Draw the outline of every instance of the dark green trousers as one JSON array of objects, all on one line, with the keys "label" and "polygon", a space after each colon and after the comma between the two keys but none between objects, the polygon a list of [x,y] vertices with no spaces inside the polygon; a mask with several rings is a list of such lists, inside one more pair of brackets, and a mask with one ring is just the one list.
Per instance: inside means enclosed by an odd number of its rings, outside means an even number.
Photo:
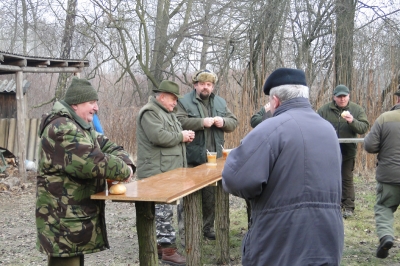
[{"label": "dark green trousers", "polygon": [[400,203],[400,185],[394,185],[382,183],[378,182],[376,188],[376,203],[374,207],[377,234],[380,240],[383,236],[388,235],[394,237],[394,231],[393,227],[394,219],[394,213],[397,209]]},{"label": "dark green trousers", "polygon": [[342,167],[341,171],[342,179],[342,192],[341,205],[343,209],[347,209],[354,210],[355,206],[355,193],[353,177],[353,171],[355,163],[355,160],[356,159],[353,158],[342,161]]}]

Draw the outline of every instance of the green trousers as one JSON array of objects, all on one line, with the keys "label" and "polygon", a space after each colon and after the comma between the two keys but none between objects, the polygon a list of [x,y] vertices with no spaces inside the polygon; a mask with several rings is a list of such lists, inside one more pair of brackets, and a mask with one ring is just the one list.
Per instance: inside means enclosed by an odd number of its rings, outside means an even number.
[{"label": "green trousers", "polygon": [[353,171],[355,163],[355,158],[351,158],[346,160],[342,161],[341,173],[342,177],[342,192],[341,205],[343,209],[355,210],[355,191],[353,177]]},{"label": "green trousers", "polygon": [[394,236],[394,231],[393,227],[394,219],[394,213],[397,209],[400,203],[400,185],[394,185],[383,183],[378,182],[376,188],[376,203],[374,207],[376,225],[376,229],[379,239],[386,235]]},{"label": "green trousers", "polygon": [[48,266],[84,266],[84,255],[79,255],[81,256],[67,257],[48,257]]}]

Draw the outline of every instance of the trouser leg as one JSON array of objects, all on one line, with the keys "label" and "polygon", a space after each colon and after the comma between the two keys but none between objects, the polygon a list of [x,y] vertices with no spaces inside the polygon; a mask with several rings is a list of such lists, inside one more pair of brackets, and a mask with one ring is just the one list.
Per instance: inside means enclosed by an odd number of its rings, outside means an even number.
[{"label": "trouser leg", "polygon": [[67,257],[48,257],[48,266],[84,266],[84,255],[79,255],[81,256]]},{"label": "trouser leg", "polygon": [[203,232],[214,232],[215,209],[215,187],[210,186],[202,189],[202,201],[203,223]]},{"label": "trouser leg", "polygon": [[394,215],[393,215],[400,203],[400,186],[387,184],[378,182],[376,189],[376,203],[374,207],[376,227],[377,234],[380,239],[386,235],[394,236],[393,221],[394,223]]},{"label": "trouser leg", "polygon": [[173,223],[172,219],[173,217],[173,213],[172,206],[168,204],[157,204],[155,205],[156,227],[156,233],[157,243],[164,246],[172,245],[176,245],[175,244],[176,237],[175,230],[173,227]]},{"label": "trouser leg", "polygon": [[342,161],[342,167],[341,171],[342,179],[342,197],[341,202],[342,204],[342,208],[347,209],[354,210],[355,206],[355,192],[353,178],[353,172],[355,161],[354,157],[353,159],[348,159],[344,161]]}]

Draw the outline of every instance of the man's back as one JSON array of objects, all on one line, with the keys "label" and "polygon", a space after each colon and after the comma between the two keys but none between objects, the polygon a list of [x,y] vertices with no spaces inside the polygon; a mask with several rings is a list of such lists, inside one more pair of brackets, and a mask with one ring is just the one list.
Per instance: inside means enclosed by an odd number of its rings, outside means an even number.
[{"label": "man's back", "polygon": [[229,155],[223,174],[224,188],[234,195],[238,195],[251,201],[252,207],[252,224],[244,243],[243,265],[261,265],[267,261],[271,265],[303,265],[316,264],[339,265],[343,246],[343,224],[340,211],[341,183],[340,174],[340,153],[336,135],[331,125],[316,114],[310,107],[307,99],[296,98],[285,103],[277,110],[273,117],[260,124],[244,138],[241,145]]}]

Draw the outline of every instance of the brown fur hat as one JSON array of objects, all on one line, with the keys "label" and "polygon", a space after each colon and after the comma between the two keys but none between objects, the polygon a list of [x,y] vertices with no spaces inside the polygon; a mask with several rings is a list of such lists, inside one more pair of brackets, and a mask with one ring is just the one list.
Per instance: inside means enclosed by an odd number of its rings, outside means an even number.
[{"label": "brown fur hat", "polygon": [[215,84],[218,80],[218,78],[216,75],[216,74],[209,70],[205,69],[201,70],[200,70],[195,73],[192,78],[193,84],[197,83],[198,82],[211,82]]}]

